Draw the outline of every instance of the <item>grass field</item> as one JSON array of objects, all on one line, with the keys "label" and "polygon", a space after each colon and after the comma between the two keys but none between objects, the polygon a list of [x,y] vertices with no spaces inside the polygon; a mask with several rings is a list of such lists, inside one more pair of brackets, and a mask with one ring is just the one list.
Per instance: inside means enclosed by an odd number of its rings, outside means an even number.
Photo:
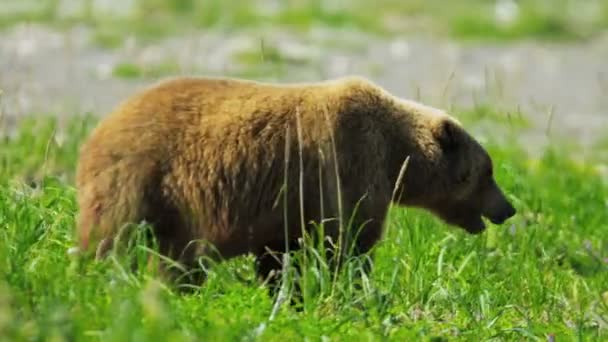
[{"label": "grass field", "polygon": [[222,29],[229,30],[260,27],[305,30],[317,27],[352,29],[386,35],[400,35],[405,33],[422,32],[429,34],[447,34],[456,38],[496,40],[501,41],[528,38],[535,38],[555,40],[572,40],[588,38],[608,28],[608,2],[601,0],[578,1],[574,0],[501,0],[497,1],[475,0],[448,2],[441,0],[379,0],[372,3],[364,0],[339,1],[303,0],[270,1],[266,0],[241,1],[231,0],[137,0],[127,1],[105,0],[6,0],[8,6],[0,9],[0,28],[26,21],[51,24],[57,27],[66,27],[76,24],[84,24],[95,30],[98,43],[106,47],[116,47],[123,43],[126,31],[142,40],[151,40],[185,32],[192,29]]},{"label": "grass field", "polygon": [[[497,179],[518,209],[518,215],[504,227],[491,226],[485,234],[475,237],[446,226],[428,214],[417,210],[392,208],[387,236],[375,252],[375,270],[368,278],[357,274],[357,260],[348,263],[334,284],[321,266],[311,265],[306,271],[309,287],[302,312],[285,304],[273,315],[273,300],[253,277],[251,257],[238,258],[212,267],[208,282],[194,293],[181,294],[163,285],[154,273],[128,271],[125,258],[112,258],[102,263],[81,263],[68,252],[74,244],[75,195],[73,177],[79,143],[95,123],[95,119],[83,117],[60,122],[41,118],[23,123],[15,134],[1,139],[0,153],[0,340],[44,340],[61,341],[92,340],[115,341],[241,340],[367,340],[516,339],[599,340],[608,338],[608,197],[605,171],[597,167],[599,160],[573,161],[556,145],[534,160],[517,147],[486,143],[496,163]],[[133,248],[131,258],[146,254],[144,249]],[[55,134],[60,123],[67,134]]]},{"label": "grass field", "polygon": [[[536,340],[541,341],[608,340],[608,138],[599,141],[588,156],[569,144],[577,139],[559,135],[541,155],[525,153],[532,148],[515,143],[517,135],[533,123],[517,109],[503,114],[492,100],[473,109],[457,108],[457,115],[468,125],[484,124],[492,140],[483,140],[494,160],[497,180],[519,212],[503,226],[490,225],[485,234],[474,236],[446,225],[425,211],[392,207],[385,237],[374,252],[374,273],[361,276],[359,260],[349,260],[337,278],[330,277],[312,248],[293,257],[312,260],[305,268],[304,300],[301,308],[278,303],[254,277],[253,258],[246,255],[212,267],[206,284],[192,293],[181,293],[164,284],[156,273],[149,270],[134,272],[128,267],[133,259],[141,261],[151,252],[137,242],[126,255],[99,262],[83,262],[73,254],[76,210],[74,176],[80,144],[98,120],[95,116],[66,117],[64,111],[52,117],[36,115],[20,122],[16,130],[4,128],[4,103],[0,103],[0,341],[191,341],[258,340],[262,341],[307,340],[357,341],[380,340],[408,341],[475,340]],[[186,32],[233,32],[255,28],[298,32],[327,27],[336,44],[341,43],[341,29],[405,38],[406,33],[436,34],[462,40],[508,41],[526,39],[577,42],[604,33],[608,28],[608,0],[520,0],[515,11],[510,1],[380,0],[373,2],[360,0],[346,1],[292,0],[283,1],[189,0],[116,0],[123,12],[94,7],[112,0],[3,0],[0,6],[0,32],[26,22],[41,23],[56,28],[84,25],[91,29],[95,47],[117,51],[134,37],[147,42],[163,38],[187,36]],[[307,60],[284,62],[287,57],[269,44],[262,59],[257,49],[237,54],[237,59],[248,66],[241,77],[282,76]],[[180,72],[180,65],[172,59],[148,67],[128,58],[112,67],[112,76],[117,79],[154,78]],[[14,89],[0,90],[0,98],[19,94]],[[602,72],[584,88],[589,89],[604,78]],[[568,77],[555,86],[571,87]],[[66,10],[65,3],[78,4]]]}]

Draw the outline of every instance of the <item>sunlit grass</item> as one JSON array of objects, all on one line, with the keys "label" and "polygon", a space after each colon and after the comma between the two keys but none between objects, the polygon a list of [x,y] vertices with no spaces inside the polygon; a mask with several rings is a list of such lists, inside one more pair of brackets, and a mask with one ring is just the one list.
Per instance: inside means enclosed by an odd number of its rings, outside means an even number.
[{"label": "sunlit grass", "polygon": [[[445,225],[429,214],[419,210],[391,208],[388,234],[376,250],[374,271],[367,280],[356,272],[359,268],[356,260],[349,262],[335,284],[327,275],[321,262],[313,263],[307,268],[309,292],[302,312],[285,304],[269,322],[274,302],[265,288],[255,281],[251,257],[240,257],[214,266],[206,283],[193,294],[182,294],[163,285],[152,271],[132,272],[121,257],[100,263],[82,263],[68,253],[74,244],[75,193],[73,178],[79,144],[96,121],[91,117],[72,119],[60,124],[52,119],[24,122],[13,137],[3,139],[0,145],[0,338],[9,340],[62,338],[68,340],[216,340],[251,338],[276,340],[326,337],[339,340],[389,337],[394,340],[428,339],[434,337],[473,339],[536,337],[544,341],[551,333],[560,339],[605,339],[608,316],[608,217],[606,184],[594,161],[574,162],[555,145],[539,158],[531,159],[516,145],[486,144],[496,163],[497,179],[518,209],[518,215],[505,226],[492,226],[481,236],[472,236]],[[135,248],[129,256],[145,256],[144,249]]]},{"label": "sunlit grass", "polygon": [[0,27],[8,27],[19,22],[43,22],[62,27],[84,23],[94,28],[96,42],[105,47],[119,47],[129,34],[144,40],[152,40],[193,30],[222,29],[231,30],[258,27],[265,27],[298,30],[308,30],[319,26],[342,29],[352,29],[384,35],[390,35],[417,32],[447,34],[458,38],[496,40],[500,41],[527,38],[554,39],[583,39],[608,29],[608,1],[546,0],[530,0],[516,1],[504,0],[492,1],[476,0],[456,2],[447,2],[440,0],[383,0],[372,2],[359,0],[344,2],[328,2],[317,0],[293,0],[277,2],[258,0],[247,2],[232,0],[213,0],[209,1],[181,0],[161,1],[157,0],[135,1],[129,8],[129,3],[115,2],[127,8],[119,14],[105,10],[93,0],[71,2],[74,9],[69,15],[64,13],[67,1],[45,0],[4,0],[13,7],[24,8],[18,11],[0,11]]}]

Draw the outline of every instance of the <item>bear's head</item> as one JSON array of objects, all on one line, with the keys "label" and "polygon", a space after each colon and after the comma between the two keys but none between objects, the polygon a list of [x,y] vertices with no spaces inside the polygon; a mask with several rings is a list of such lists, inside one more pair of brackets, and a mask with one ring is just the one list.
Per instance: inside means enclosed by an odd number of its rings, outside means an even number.
[{"label": "bear's head", "polygon": [[418,146],[417,153],[412,154],[405,173],[404,181],[405,191],[400,200],[401,204],[421,207],[434,213],[446,223],[460,227],[473,234],[482,232],[486,228],[483,217],[495,224],[501,224],[509,218],[515,215],[516,211],[495,181],[492,161],[486,150],[454,119],[446,114],[431,117],[416,129]]}]

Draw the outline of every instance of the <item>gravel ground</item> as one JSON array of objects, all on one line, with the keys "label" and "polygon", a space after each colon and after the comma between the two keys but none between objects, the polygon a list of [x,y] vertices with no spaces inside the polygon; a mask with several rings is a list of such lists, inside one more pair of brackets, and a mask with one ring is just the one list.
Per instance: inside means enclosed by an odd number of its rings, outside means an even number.
[{"label": "gravel ground", "polygon": [[[0,33],[0,87],[3,91],[2,107],[5,118],[12,124],[27,114],[65,116],[90,112],[103,116],[123,98],[139,87],[155,82],[157,77],[122,79],[112,75],[115,65],[126,63],[153,68],[169,63],[177,69],[171,74],[228,75],[279,81],[309,81],[354,74],[366,76],[400,96],[416,99],[441,107],[452,105],[465,108],[484,101],[510,109],[520,108],[533,125],[519,135],[535,147],[546,141],[547,125],[551,121],[551,135],[586,146],[603,136],[608,120],[608,37],[604,36],[593,41],[573,44],[553,44],[534,42],[522,42],[505,44],[467,43],[424,37],[381,38],[350,31],[332,31],[320,29],[304,34],[289,33],[280,31],[204,32],[166,39],[155,43],[141,44],[130,38],[118,49],[102,49],[91,40],[92,32],[82,26],[66,31],[55,31],[43,26],[19,25]],[[278,51],[285,64],[282,73],[277,65],[261,61],[262,39],[265,51]],[[245,51],[250,57],[237,57]]]}]

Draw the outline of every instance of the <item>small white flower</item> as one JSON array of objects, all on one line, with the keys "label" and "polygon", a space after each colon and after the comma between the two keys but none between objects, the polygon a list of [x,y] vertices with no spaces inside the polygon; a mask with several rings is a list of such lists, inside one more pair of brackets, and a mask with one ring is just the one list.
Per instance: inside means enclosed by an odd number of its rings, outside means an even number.
[{"label": "small white flower", "polygon": [[513,0],[497,0],[495,4],[495,18],[499,23],[504,24],[510,24],[514,22],[519,14],[519,5]]},{"label": "small white flower", "polygon": [[29,38],[25,38],[18,41],[17,47],[16,51],[19,57],[26,57],[32,55],[33,55],[37,48],[37,45],[34,39]]},{"label": "small white flower", "polygon": [[99,79],[107,79],[111,77],[114,66],[110,63],[101,63],[97,65],[96,69],[96,73]]},{"label": "small white flower", "polygon": [[390,49],[392,56],[399,58],[406,57],[408,56],[410,52],[410,48],[408,42],[403,40],[394,40],[390,45]]},{"label": "small white flower", "polygon": [[75,255],[79,254],[80,250],[77,246],[73,246],[75,247],[72,247],[67,250],[67,254],[71,256],[71,255]]}]

